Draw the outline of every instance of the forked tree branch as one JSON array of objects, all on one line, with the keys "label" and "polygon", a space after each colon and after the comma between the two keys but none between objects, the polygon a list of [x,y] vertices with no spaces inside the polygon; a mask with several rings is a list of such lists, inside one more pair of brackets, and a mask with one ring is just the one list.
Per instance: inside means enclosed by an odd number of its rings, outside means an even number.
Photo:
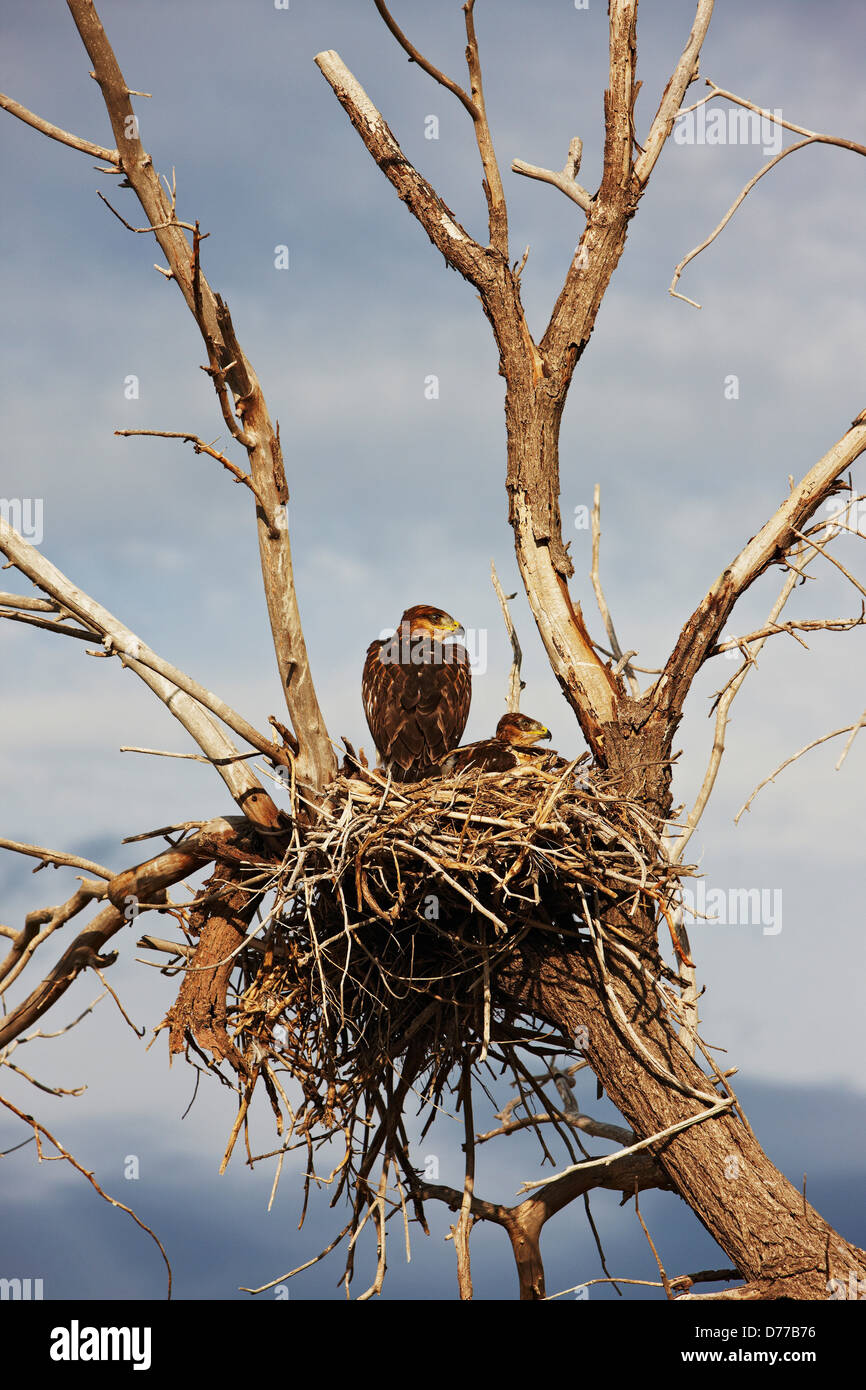
[{"label": "forked tree branch", "polygon": [[653,689],[652,703],[658,710],[680,713],[686,695],[697,672],[717,642],[724,626],[737,601],[764,571],[783,557],[805,523],[834,490],[838,478],[866,449],[866,410],[856,417],[849,429],[792,490],[789,496],[719,577],[683,628],[675,648],[667,662],[664,673]]},{"label": "forked tree branch", "polygon": [[[478,289],[494,330],[507,379],[533,391],[545,385],[546,365],[530,334],[520,300],[519,281],[503,257],[481,247],[458,222],[433,189],[410,164],[377,108],[334,51],[317,54],[316,61],[374,160],[450,265]],[[555,539],[563,556],[558,514],[558,479],[513,476],[510,468],[508,487],[513,499],[512,516],[521,571],[536,621],[566,695],[580,713],[587,711],[588,727],[594,729],[611,715],[618,685],[595,653],[577,604],[573,604],[551,561],[549,536]]]},{"label": "forked tree branch", "polygon": [[[273,801],[243,761],[229,761],[239,752],[203,706],[198,697],[187,693],[177,684],[178,680],[209,697],[218,707],[223,704],[180,672],[174,671],[176,679],[170,679],[154,667],[168,666],[107,610],[79,589],[0,517],[0,548],[22,573],[77,619],[112,642],[124,661],[154,692],[188,731],[205,754],[210,758],[236,802],[253,823],[266,828],[274,828],[281,824],[281,817]],[[224,706],[224,710],[236,719],[241,719]]]},{"label": "forked tree branch", "polygon": [[419,52],[406,36],[391,15],[383,0],[374,0],[376,8],[394,37],[407,54],[410,61],[415,63],[431,76],[437,82],[453,93],[466,109],[473,121],[480,119],[481,112],[469,96],[459,85],[437,68]]},{"label": "forked tree branch", "polygon": [[450,209],[432,188],[411,165],[384,119],[363,88],[334,50],[318,53],[314,61],[331,87],[373,159],[448,263],[481,291],[492,279],[492,268],[487,265],[483,249],[457,221]]},{"label": "forked tree branch", "polygon": [[466,59],[470,77],[471,97],[458,85],[426,59],[408,39],[391,15],[383,0],[374,0],[377,9],[389,29],[411,60],[457,97],[471,116],[484,172],[484,190],[488,208],[488,228],[491,247],[507,260],[508,253],[507,207],[487,117],[478,45],[474,25],[474,0],[466,0],[463,6],[467,39]]},{"label": "forked tree branch", "polygon": [[513,159],[511,168],[514,173],[541,181],[547,182],[556,187],[586,212],[590,211],[592,196],[577,180],[582,154],[582,140],[575,136],[570,143],[568,157],[562,170],[554,171],[528,163],[521,159]]},{"label": "forked tree branch", "polygon": [[593,327],[600,303],[624,247],[626,223],[631,218],[669,134],[685,93],[694,74],[713,11],[713,0],[699,0],[695,21],[681,57],[661,99],[642,153],[634,160],[634,103],[637,96],[635,34],[637,0],[612,0],[609,9],[610,86],[605,96],[605,141],[603,177],[587,223],[541,343],[542,350],[548,355],[554,374],[565,373],[566,385]]},{"label": "forked tree branch", "polygon": [[866,710],[865,708],[856,724],[851,729],[849,738],[846,742],[843,751],[835,765],[834,770],[839,771],[846,759],[860,730],[866,727]]},{"label": "forked tree branch", "polygon": [[[229,847],[246,828],[246,820],[218,817],[206,823],[195,835],[150,859],[111,878],[104,890],[109,901],[73,941],[40,984],[13,1010],[0,1020],[0,1048],[5,1047],[54,1006],[82,971],[90,967],[100,969],[115,962],[116,953],[101,957],[100,950],[125,925],[136,920],[140,912],[162,906],[166,888],[185,879],[209,862],[221,846]],[[12,944],[26,950],[30,940],[26,934]]]},{"label": "forked tree branch", "polygon": [[[612,1157],[613,1161],[603,1168],[578,1168],[546,1181],[539,1190],[513,1206],[492,1202],[470,1195],[468,1209],[474,1221],[485,1221],[503,1228],[510,1240],[517,1267],[521,1298],[528,1301],[543,1297],[544,1273],[540,1244],[542,1231],[547,1222],[576,1199],[598,1189],[620,1192],[625,1196],[634,1194],[635,1186],[640,1190],[671,1187],[669,1179],[649,1154],[639,1153]],[[466,1210],[466,1191],[437,1184],[422,1183],[418,1191],[424,1200],[441,1201],[453,1211]]]},{"label": "forked tree branch", "polygon": [[[603,665],[590,640],[580,608],[566,587],[573,568],[563,541],[559,505],[558,437],[560,421],[574,368],[592,330],[601,300],[624,247],[627,226],[692,79],[713,8],[711,0],[699,0],[695,21],[683,53],[663,95],[636,176],[634,110],[637,93],[635,27],[637,0],[610,0],[610,79],[605,101],[604,171],[600,189],[588,210],[587,225],[541,344],[533,342],[520,300],[520,281],[503,256],[505,219],[504,196],[500,222],[495,224],[493,211],[498,202],[494,157],[485,118],[471,3],[465,5],[469,62],[475,110],[471,110],[483,163],[490,216],[491,247],[484,249],[467,233],[431,187],[409,163],[377,108],[334,51],[322,53],[315,59],[375,161],[450,265],[477,287],[494,332],[507,385],[506,408],[509,448],[508,490],[518,563],[532,610],[553,669],[597,758],[607,758],[603,729],[615,719],[625,690],[620,679]],[[419,56],[400,32],[395,35],[414,59]]]},{"label": "forked tree branch", "polygon": [[98,880],[82,880],[81,885],[66,902],[57,906],[37,910],[27,914],[24,928],[14,936],[10,950],[5,959],[0,962],[0,988],[5,993],[21,973],[35,952],[46,939],[94,900],[102,900],[106,894],[106,884]]},{"label": "forked tree branch", "polygon": [[686,92],[690,84],[697,78],[701,51],[713,13],[714,0],[699,0],[692,29],[679,61],[664,91],[642,151],[634,165],[635,176],[642,185],[646,183],[669,137]]},{"label": "forked tree branch", "polygon": [[805,137],[784,149],[773,157],[748,181],[716,227],[702,242],[691,250],[676,266],[669,290],[671,295],[697,308],[702,307],[698,302],[678,292],[676,287],[685,267],[713,243],[730,221],[734,214],[757,183],[783,159],[792,153],[812,144],[823,144],[834,145],[866,157],[866,146],[843,138],[824,135],[793,123],[768,110],[717,86],[707,78],[705,84],[711,88],[710,94],[694,105],[701,105],[716,95],[754,112],[769,121]]},{"label": "forked tree branch", "polygon": [[[65,620],[51,622],[6,608],[5,603],[0,609],[0,618],[33,626],[77,639],[92,642],[101,640],[104,651],[90,651],[89,655],[118,656],[122,665],[132,667],[133,662],[165,677],[186,693],[190,695],[204,708],[217,715],[225,724],[262,754],[280,765],[288,765],[289,759],[284,747],[275,743],[259,732],[242,716],[215,694],[152,651],[137,638],[133,637],[127,645],[120,645],[116,637],[105,632],[70,626]],[[199,760],[210,762],[224,762],[251,755],[235,754],[218,760],[203,758]]]}]

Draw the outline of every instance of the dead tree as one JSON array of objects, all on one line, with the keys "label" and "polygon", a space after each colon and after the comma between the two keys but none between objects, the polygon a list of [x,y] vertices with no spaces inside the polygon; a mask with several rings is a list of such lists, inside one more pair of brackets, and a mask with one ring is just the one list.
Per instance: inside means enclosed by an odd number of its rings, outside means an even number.
[{"label": "dead tree", "polygon": [[[278,739],[264,736],[215,695],[157,655],[0,520],[0,550],[46,597],[0,596],[5,617],[103,646],[144,681],[183,724],[222,778],[242,814],[164,830],[170,848],[121,874],[40,846],[0,843],[47,863],[75,865],[94,876],[62,907],[30,913],[0,968],[0,988],[15,982],[45,939],[93,901],[105,903],[46,976],[0,1023],[0,1047],[9,1050],[84,970],[111,964],[101,950],[136,910],[174,911],[186,940],[144,939],[190,968],[167,1021],[172,1052],[191,1047],[234,1069],[240,1106],[227,1159],[260,1079],[281,1123],[283,1100],[299,1143],[345,1131],[347,1143],[337,1190],[351,1194],[353,1237],[369,1218],[380,1248],[376,1278],[362,1298],[380,1292],[385,1272],[385,1223],[411,1203],[422,1226],[424,1201],[440,1200],[460,1214],[454,1228],[461,1296],[470,1297],[469,1234],[477,1219],[502,1225],[513,1247],[523,1299],[545,1297],[539,1239],[546,1220],[593,1187],[665,1187],[679,1192],[730,1259],[735,1289],[703,1297],[823,1299],[830,1289],[866,1277],[866,1256],[831,1228],[767,1158],[696,1030],[694,974],[676,907],[682,855],[709,798],[721,759],[729,707],[765,641],[808,625],[778,620],[796,581],[840,529],[813,519],[866,446],[866,411],[827,449],[696,604],[662,670],[644,691],[619,644],[598,582],[596,510],[593,578],[608,633],[608,660],[589,637],[561,530],[558,440],[568,389],[626,242],[627,231],[697,71],[714,0],[699,0],[692,29],[642,140],[635,134],[637,0],[610,0],[603,172],[595,194],[579,185],[581,141],[574,138],[562,172],[514,161],[514,172],[553,184],[576,204],[585,223],[545,333],[535,342],[521,306],[521,263],[511,261],[506,201],[486,112],[472,0],[464,5],[468,91],[440,71],[415,48],[381,0],[375,6],[408,58],[451,92],[473,122],[488,209],[487,241],[475,239],[409,161],[366,91],[332,50],[315,59],[376,164],[443,257],[476,290],[493,331],[506,386],[507,488],[518,568],[549,662],[593,755],[590,783],[573,782],[574,766],[549,771],[529,797],[510,787],[490,787],[484,815],[462,785],[394,791],[349,750],[340,773],[313,685],[294,588],[285,505],[288,495],[278,433],[224,302],[202,275],[199,225],[178,221],[173,187],[160,180],[139,138],[129,90],[90,0],[67,0],[106,104],[115,144],[105,148],[58,129],[4,96],[0,105],[41,132],[99,159],[132,188],[202,335],[223,422],[248,459],[248,472],[193,434],[179,436],[232,472],[253,495],[264,586],[292,733],[272,719]],[[603,1160],[575,1160],[508,1209],[486,1201],[475,1192],[473,1078],[496,1051],[519,1083],[525,1116],[503,1111],[501,1132],[552,1121],[568,1142],[582,1131],[615,1140],[623,1150]],[[672,822],[672,743],[695,676],[726,645],[722,632],[741,596],[773,565],[787,573],[765,627],[737,639],[744,663],[719,695],[714,752],[698,800],[683,824]],[[427,1100],[453,1086],[466,1123],[466,1180],[462,1191],[426,1183],[410,1164],[403,1111],[409,1088],[421,1080]],[[404,927],[434,968],[437,950],[464,963],[469,1000],[453,996],[458,1031],[446,1034],[439,996],[402,1015],[387,984],[407,970]],[[548,1053],[588,1064],[629,1125],[616,1132],[575,1111],[563,1067],[533,1078],[521,1057],[548,1044]],[[418,938],[418,902],[432,880],[451,898],[447,946]],[[269,760],[291,792],[291,813],[281,811],[239,753],[235,738]],[[304,1079],[305,1102],[291,1110],[273,1065],[275,1024],[290,1032],[280,1054],[291,1076]],[[205,891],[184,907],[168,903],[167,890],[210,862],[217,866]],[[534,889],[537,912],[502,916],[503,895],[517,882]],[[504,861],[489,849],[489,826],[518,826]],[[666,1295],[693,1299],[698,1276],[663,1276]],[[676,976],[664,964],[657,933],[668,924],[681,962]],[[811,142],[835,143],[863,155],[866,147],[782,123]],[[254,913],[276,892],[263,939],[255,941]],[[356,952],[351,970],[328,949],[337,938]],[[376,854],[387,849],[402,871],[393,882]],[[862,623],[861,617],[811,624],[839,629]],[[225,998],[240,965],[231,1022]],[[455,856],[448,816],[463,826]],[[751,108],[752,104],[711,84],[712,92]],[[363,930],[378,932],[376,950],[363,943]],[[554,848],[562,868],[549,887]],[[482,893],[477,886],[482,870],[494,880]],[[533,1096],[550,1113],[531,1115]],[[723,1178],[733,1159],[739,1180]]]}]

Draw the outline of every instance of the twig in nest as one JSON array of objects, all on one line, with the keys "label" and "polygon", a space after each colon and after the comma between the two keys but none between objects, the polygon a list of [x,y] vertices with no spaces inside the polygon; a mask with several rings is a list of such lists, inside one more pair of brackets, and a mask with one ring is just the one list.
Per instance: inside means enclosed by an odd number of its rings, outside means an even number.
[{"label": "twig in nest", "polygon": [[495,562],[491,559],[491,579],[502,611],[507,633],[512,647],[513,656],[509,679],[507,698],[507,712],[519,712],[520,692],[525,688],[525,684],[521,679],[522,652],[508,605],[509,600],[514,598],[515,594],[506,596],[503,590],[496,571]]}]

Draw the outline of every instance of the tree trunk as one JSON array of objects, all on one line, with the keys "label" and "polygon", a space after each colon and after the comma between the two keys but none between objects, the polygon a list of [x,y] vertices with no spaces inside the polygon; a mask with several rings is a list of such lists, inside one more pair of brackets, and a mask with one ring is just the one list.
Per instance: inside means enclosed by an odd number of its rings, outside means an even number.
[{"label": "tree trunk", "polygon": [[[753,1297],[826,1300],[834,1278],[850,1288],[852,1272],[857,1280],[866,1279],[866,1253],[843,1239],[773,1165],[744,1121],[729,1112],[694,1125],[649,1149],[682,1196],[741,1273]],[[655,1070],[663,1068],[681,1085],[708,1094],[713,1086],[659,1015],[658,1001],[649,991],[636,988],[634,977],[611,964],[610,983],[634,1031],[652,1054],[653,1064],[646,1060],[624,1032],[607,999],[599,972],[587,952],[573,951],[541,956],[527,954],[498,982],[515,1000],[570,1036],[580,1035],[583,1051],[610,1098],[641,1139],[701,1112],[701,1103],[661,1078]]]},{"label": "tree trunk", "polygon": [[[644,1139],[710,1107],[688,1091],[713,1094],[713,1084],[682,1046],[643,967],[655,980],[663,977],[654,904],[646,899],[632,918],[620,909],[605,910],[600,919],[633,954],[633,965],[609,948],[607,982],[590,950],[540,956],[526,955],[510,980],[499,980],[515,999],[572,1038],[585,1028],[589,1037],[583,1051],[608,1095],[637,1134]],[[849,1287],[852,1270],[859,1281],[866,1273],[866,1255],[842,1239],[774,1166],[743,1119],[730,1112],[693,1125],[650,1148],[679,1192],[744,1277],[750,1297],[826,1299],[834,1277]],[[581,613],[571,603],[553,541],[560,536],[558,445],[561,407],[541,386],[509,388],[506,404],[509,451],[509,486],[518,562],[543,637],[552,631],[547,612],[551,594],[570,610],[579,633],[586,633]],[[624,795],[636,798],[656,818],[671,812],[671,745],[680,717],[678,708],[660,710],[649,696],[633,700],[604,666],[613,694],[608,718],[599,700],[591,714],[577,690],[587,688],[587,676],[564,680],[562,659],[553,664],[597,761]],[[613,990],[633,1032],[655,1060],[651,1063],[625,1031],[604,986]],[[524,501],[531,524],[521,524],[518,510]],[[533,1269],[532,1288],[540,1297],[538,1270]]]}]

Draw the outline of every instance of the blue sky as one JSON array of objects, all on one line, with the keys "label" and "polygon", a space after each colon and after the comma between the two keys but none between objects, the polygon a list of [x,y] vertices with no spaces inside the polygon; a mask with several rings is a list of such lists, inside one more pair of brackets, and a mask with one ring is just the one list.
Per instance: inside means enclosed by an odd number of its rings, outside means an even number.
[{"label": "blue sky", "polygon": [[[161,173],[177,175],[179,216],[202,222],[205,272],[227,303],[282,429],[298,590],[318,691],[332,734],[369,745],[358,690],[365,646],[411,602],[435,602],[487,635],[488,671],[476,677],[467,738],[484,737],[503,709],[508,650],[488,572],[493,557],[508,591],[518,586],[506,510],[502,389],[490,329],[470,288],[444,264],[373,164],[311,59],[334,47],[382,111],[406,151],[474,234],[484,236],[480,172],[467,113],[398,52],[371,4],[293,0],[288,11],[218,0],[135,6],[104,0],[99,10],[137,101],[143,139]],[[574,382],[561,436],[562,513],[576,568],[573,585],[595,636],[602,635],[589,584],[589,534],[572,523],[602,484],[602,576],[621,642],[657,667],[715,576],[863,406],[865,166],[856,155],[824,146],[795,153],[756,188],[720,239],[686,270],[680,289],[705,306],[698,312],[666,294],[675,263],[708,233],[764,157],[757,146],[669,145],[657,167]],[[43,553],[157,649],[261,725],[281,710],[248,496],[219,469],[178,443],[114,438],[117,428],[186,429],[213,440],[222,427],[194,323],[176,290],[155,273],[153,239],[128,233],[95,196],[98,187],[137,225],[137,207],[84,157],[2,115],[0,157],[7,196],[0,217],[3,439],[0,496],[43,499]],[[866,739],[836,774],[837,742],[813,751],[762,792],[738,827],[732,817],[758,781],[809,739],[856,720],[862,710],[866,645],[858,632],[770,643],[736,702],[715,797],[690,847],[712,888],[781,891],[782,931],[771,936],[759,924],[695,928],[705,1034],[739,1067],[753,1128],[798,1184],[807,1165],[822,1170],[828,1195],[852,1192],[863,1162],[863,910],[862,793]],[[52,845],[124,867],[123,834],[231,809],[221,783],[203,766],[118,753],[121,743],[190,751],[184,732],[132,675],[46,634],[5,626],[0,633],[0,835]],[[148,1154],[138,1186],[187,1271],[187,1294],[221,1260],[229,1278],[206,1285],[217,1298],[302,1262],[332,1222],[323,1199],[310,1237],[263,1210],[270,1176],[243,1171],[214,1180],[232,1107],[215,1089],[182,1124],[192,1073],[166,1068],[163,1038],[146,1054],[107,1003],[58,1049],[43,1045],[40,1075],[59,1085],[91,1084],[81,1099],[38,1098],[43,1118],[117,1192],[125,1153]],[[512,157],[559,168],[575,133],[585,140],[581,182],[594,191],[600,174],[607,7],[479,1],[477,15],[488,107],[509,201],[514,259],[530,244],[522,291],[533,331],[542,331],[579,235],[583,214],[553,189],[508,173]],[[866,15],[858,3],[731,0],[713,17],[702,74],[813,129],[864,140],[866,101],[860,78]],[[39,0],[4,13],[0,87],[45,117],[99,143],[111,143],[105,111],[65,5]],[[640,12],[638,130],[644,130],[692,22],[693,5],[676,0]],[[578,753],[580,737],[520,598],[513,607],[525,653],[525,709],[546,721],[563,752]],[[681,729],[677,800],[691,804],[713,742],[708,699],[733,670],[721,657],[696,681]],[[37,1170],[27,1149],[13,1161],[18,1200],[11,1249],[26,1249],[28,1204],[43,1200],[73,1228],[91,1195],[69,1176]],[[460,7],[405,1],[394,10],[421,50],[464,82]],[[27,862],[0,859],[0,922],[19,927],[26,911],[71,893],[72,875],[32,876]],[[156,1026],[177,985],[137,963],[131,939],[111,977],[140,1025]],[[791,617],[856,614],[855,593],[826,565],[789,606]],[[87,1293],[111,1297],[117,1260],[147,1258],[104,1214]],[[450,1245],[407,1275],[394,1263],[386,1295],[451,1297]],[[505,1198],[537,1170],[535,1154],[517,1145],[492,1157],[478,1189]],[[740,605],[731,632],[759,627],[779,588],[774,571]],[[612,1204],[608,1229],[626,1275],[644,1254]],[[696,1223],[685,1211],[665,1267],[690,1268]],[[50,1022],[60,1027],[97,992],[80,980]],[[582,1223],[572,1283],[598,1272]],[[863,1238],[862,1197],[837,1215],[846,1235]],[[486,1296],[510,1295],[509,1272],[491,1257]],[[436,1152],[459,1153],[459,1127],[443,1119]],[[836,552],[862,576],[862,541],[850,540]],[[133,1280],[136,1296],[159,1296],[159,1272]],[[336,1298],[335,1276],[296,1295]],[[565,1264],[572,1215],[551,1238]],[[61,1257],[47,1249],[39,1257],[62,1286]],[[8,1094],[30,1108],[34,1093],[12,1080]],[[290,269],[274,269],[274,247],[289,246]],[[0,1149],[21,1136],[0,1119]],[[139,378],[139,400],[124,399],[127,376]],[[439,399],[424,398],[428,375],[439,377]],[[424,139],[428,116],[438,116],[439,140]],[[729,375],[739,377],[739,399],[724,399]],[[678,1199],[655,1195],[667,1221]]]}]

